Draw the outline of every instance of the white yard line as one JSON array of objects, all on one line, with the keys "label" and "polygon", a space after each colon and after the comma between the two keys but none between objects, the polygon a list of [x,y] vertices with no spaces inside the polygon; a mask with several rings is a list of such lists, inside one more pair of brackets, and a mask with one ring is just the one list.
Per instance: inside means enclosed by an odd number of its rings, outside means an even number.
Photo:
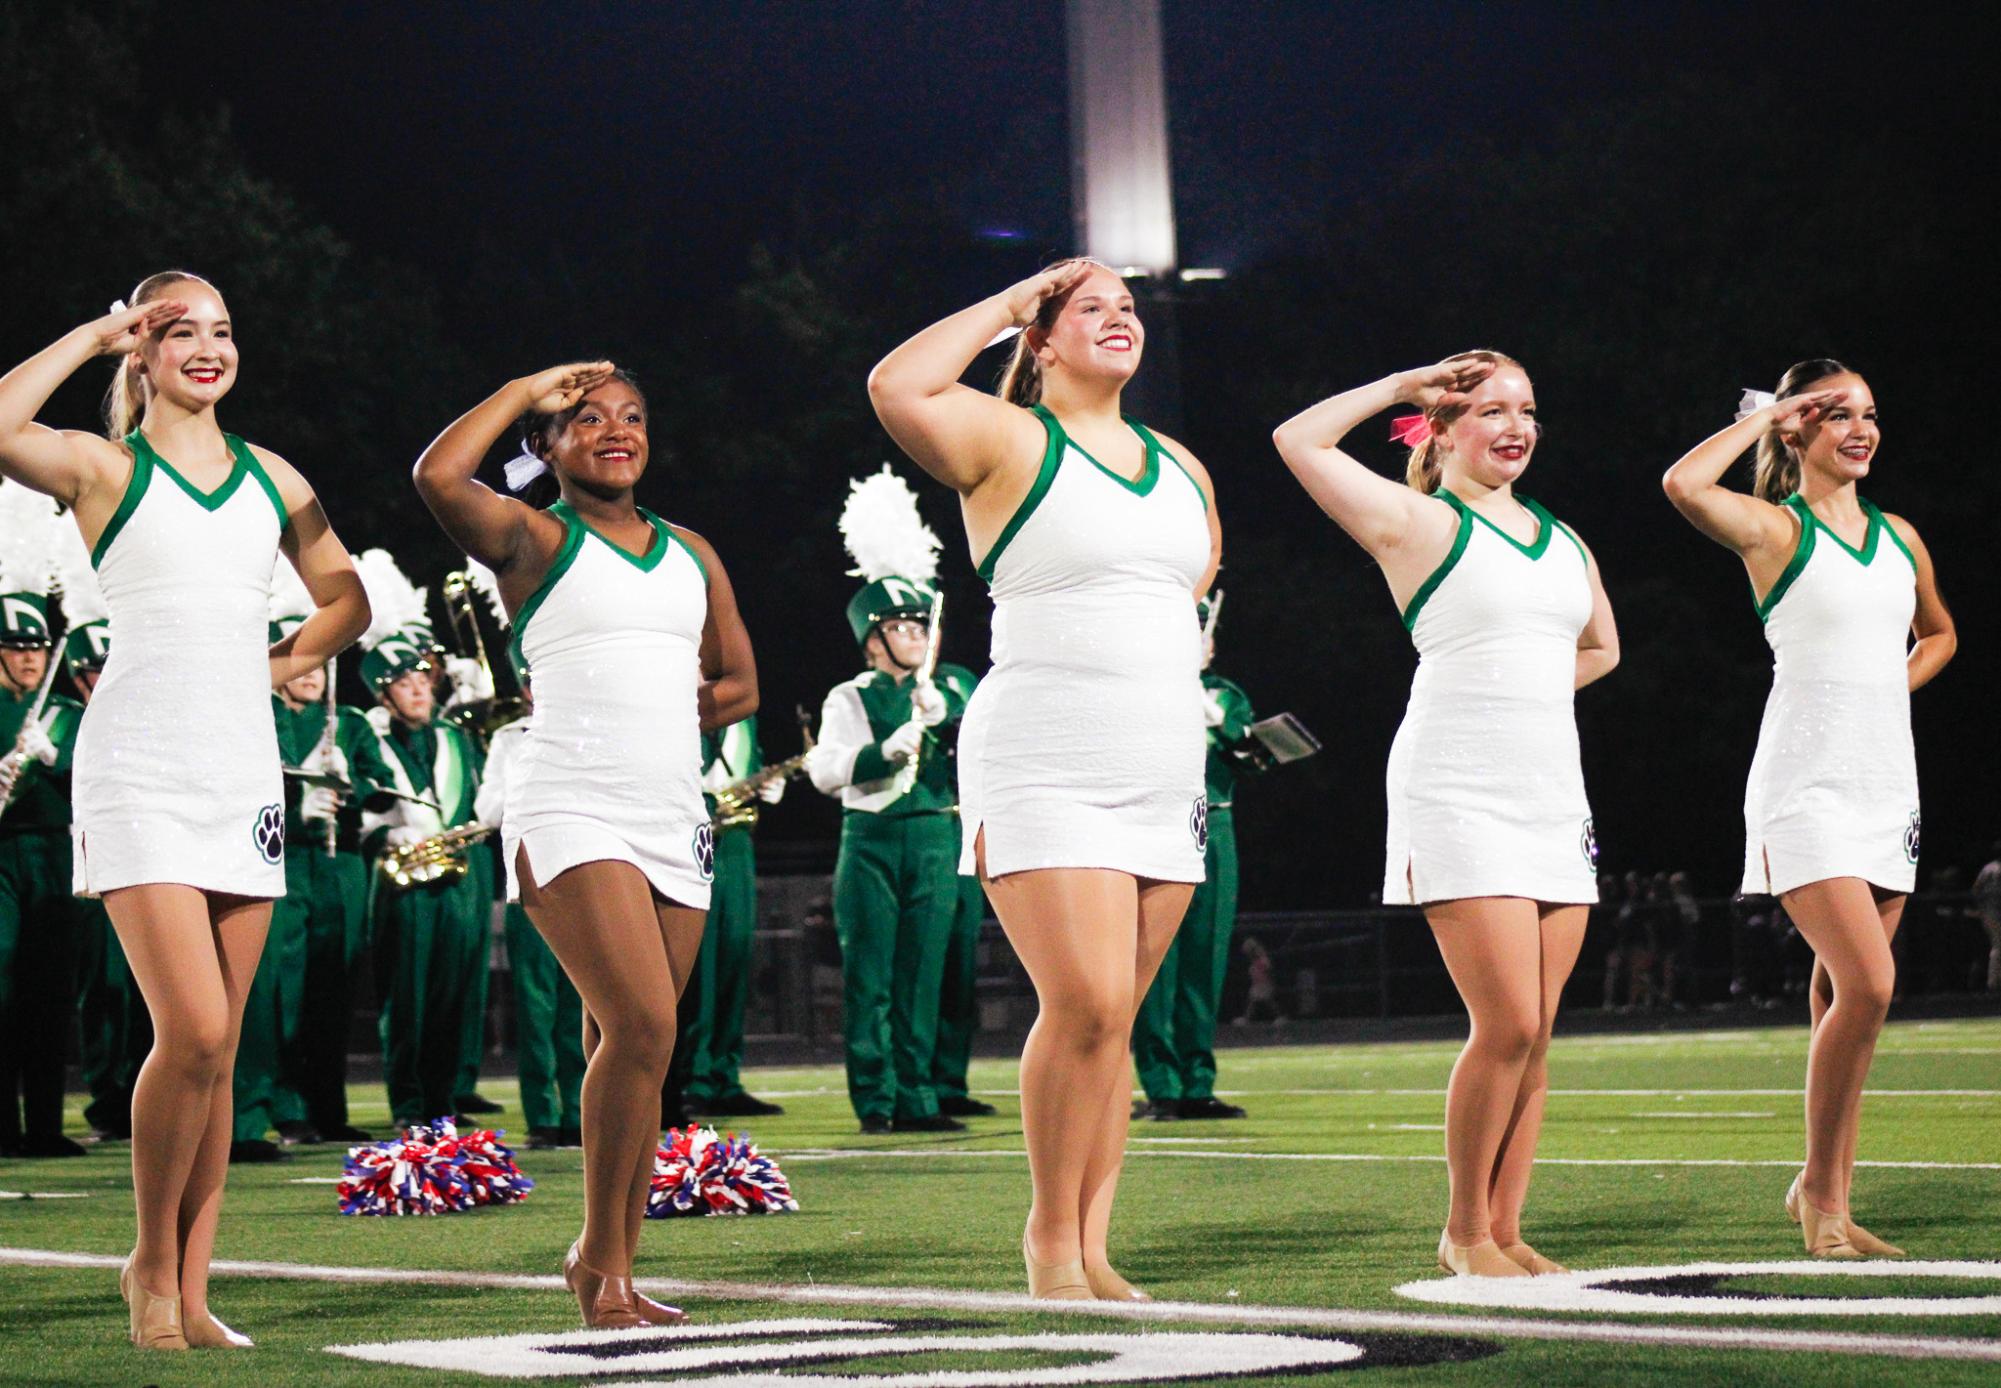
[{"label": "white yard line", "polygon": [[[635,1281],[643,1291],[675,1298],[945,1310],[1097,1316],[1123,1320],[1270,1326],[1308,1326],[1336,1331],[1441,1334],[1683,1348],[1778,1351],[2001,1363],[2001,1341],[1843,1332],[1552,1321],[1518,1318],[1322,1308],[1167,1302],[1050,1302],[1021,1295],[924,1288],[836,1285],[782,1285],[644,1278]],[[219,1260],[210,1265],[213,1274],[342,1283],[475,1286],[568,1293],[559,1276],[354,1267]],[[115,1270],[124,1260],[114,1256],[0,1247],[0,1265]]]},{"label": "white yard line", "polygon": [[[1128,1157],[1355,1163],[1404,1162],[1444,1163],[1444,1154],[1315,1153],[1249,1152],[1234,1150],[1128,1149]],[[887,1147],[874,1149],[809,1149],[783,1154],[783,1163],[870,1159],[874,1158],[1025,1159],[1024,1149],[903,1148]],[[1696,1167],[1799,1168],[1800,1159],[1648,1158],[1570,1158],[1537,1156],[1537,1165],[1600,1167]],[[1962,1162],[1857,1160],[1856,1167],[1907,1170],[2001,1171],[2001,1162]]]}]

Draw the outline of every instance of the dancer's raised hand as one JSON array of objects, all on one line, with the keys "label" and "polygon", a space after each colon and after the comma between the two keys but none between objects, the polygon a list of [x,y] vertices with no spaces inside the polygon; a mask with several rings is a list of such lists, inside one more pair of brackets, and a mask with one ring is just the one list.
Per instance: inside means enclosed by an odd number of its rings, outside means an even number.
[{"label": "dancer's raised hand", "polygon": [[1497,363],[1490,359],[1463,354],[1451,357],[1434,365],[1403,372],[1397,378],[1397,403],[1413,405],[1427,412],[1461,403],[1466,395],[1494,372]]},{"label": "dancer's raised hand", "polygon": [[616,368],[610,361],[571,363],[550,368],[526,379],[526,384],[532,408],[537,413],[551,415],[563,412],[573,407],[593,389],[612,378]]},{"label": "dancer's raised hand", "polygon": [[1097,267],[1097,262],[1082,257],[1057,263],[1011,287],[1003,296],[1017,326],[1026,327],[1033,323],[1044,303],[1071,290]]},{"label": "dancer's raised hand", "polygon": [[140,349],[146,340],[186,314],[188,310],[187,302],[177,299],[156,299],[134,307],[121,307],[90,323],[88,329],[96,341],[97,355],[124,356]]}]

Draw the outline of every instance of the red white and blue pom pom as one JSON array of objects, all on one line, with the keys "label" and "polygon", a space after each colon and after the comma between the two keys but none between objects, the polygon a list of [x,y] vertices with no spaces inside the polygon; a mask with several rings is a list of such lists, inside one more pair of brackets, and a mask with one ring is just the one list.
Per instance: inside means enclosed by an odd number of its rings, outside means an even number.
[{"label": "red white and blue pom pom", "polygon": [[461,1137],[449,1116],[427,1125],[412,1125],[398,1138],[352,1147],[336,1192],[342,1215],[423,1215],[461,1212],[481,1206],[510,1204],[522,1200],[535,1183],[518,1169],[512,1151],[500,1141],[502,1133],[479,1128]]},{"label": "red white and blue pom pom", "polygon": [[746,1137],[719,1134],[712,1128],[691,1125],[684,1130],[671,1130],[657,1152],[646,1211],[647,1219],[687,1216],[797,1212],[799,1206],[782,1171]]}]

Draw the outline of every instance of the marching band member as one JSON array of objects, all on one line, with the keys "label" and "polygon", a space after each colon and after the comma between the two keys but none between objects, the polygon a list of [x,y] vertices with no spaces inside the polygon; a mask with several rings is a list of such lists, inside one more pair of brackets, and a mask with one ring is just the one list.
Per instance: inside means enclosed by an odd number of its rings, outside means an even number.
[{"label": "marching band member", "polygon": [[[932,1083],[941,1113],[954,1118],[994,1116],[995,1106],[971,1096],[968,1074],[974,1040],[979,1028],[977,988],[979,935],[987,912],[987,899],[976,874],[960,870],[963,842],[953,862],[955,906],[944,957]],[[934,678],[961,706],[970,701],[979,680],[965,667],[941,663]],[[947,750],[956,758],[956,739]]]},{"label": "marching band member", "polygon": [[834,919],[843,959],[846,1066],[850,1100],[863,1132],[961,1130],[964,1124],[940,1112],[932,1081],[943,970],[958,901],[956,796],[947,745],[966,706],[936,680],[935,577],[939,541],[918,516],[916,497],[888,468],[853,485],[841,521],[845,541],[867,583],[847,604],[847,618],[868,669],[830,691],[823,704],[820,734],[806,765],[817,789],[840,798],[844,811],[834,884]]}]

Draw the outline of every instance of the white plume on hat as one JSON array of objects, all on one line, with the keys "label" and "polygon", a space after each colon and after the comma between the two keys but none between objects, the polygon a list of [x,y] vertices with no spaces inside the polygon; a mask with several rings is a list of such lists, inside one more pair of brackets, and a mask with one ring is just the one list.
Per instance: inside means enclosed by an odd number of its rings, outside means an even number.
[{"label": "white plume on hat", "polygon": [[374,548],[355,555],[355,565],[371,607],[371,621],[359,640],[363,648],[371,650],[382,641],[413,625],[427,625],[425,593],[412,582],[386,550]]},{"label": "white plume on hat", "polygon": [[501,598],[496,572],[468,555],[466,566],[466,573],[471,584],[487,602],[498,625],[504,629],[512,624]]},{"label": "white plume on hat", "polygon": [[268,607],[268,620],[275,622],[291,618],[306,618],[317,609],[317,605],[291,561],[281,552],[275,562],[271,580]]},{"label": "white plume on hat", "polygon": [[892,575],[927,584],[935,580],[942,541],[920,517],[916,495],[909,486],[886,462],[879,472],[853,481],[838,524],[847,549],[857,566],[847,572],[870,583]]},{"label": "white plume on hat", "polygon": [[0,592],[29,592],[43,596],[49,591],[56,573],[58,524],[74,529],[74,522],[58,515],[55,499],[11,480],[0,480]]},{"label": "white plume on hat", "polygon": [[61,608],[68,627],[73,629],[88,623],[108,619],[108,605],[103,596],[89,550],[85,545],[80,531],[71,517],[59,517],[55,527],[56,543],[55,561],[56,581],[61,590]]}]

